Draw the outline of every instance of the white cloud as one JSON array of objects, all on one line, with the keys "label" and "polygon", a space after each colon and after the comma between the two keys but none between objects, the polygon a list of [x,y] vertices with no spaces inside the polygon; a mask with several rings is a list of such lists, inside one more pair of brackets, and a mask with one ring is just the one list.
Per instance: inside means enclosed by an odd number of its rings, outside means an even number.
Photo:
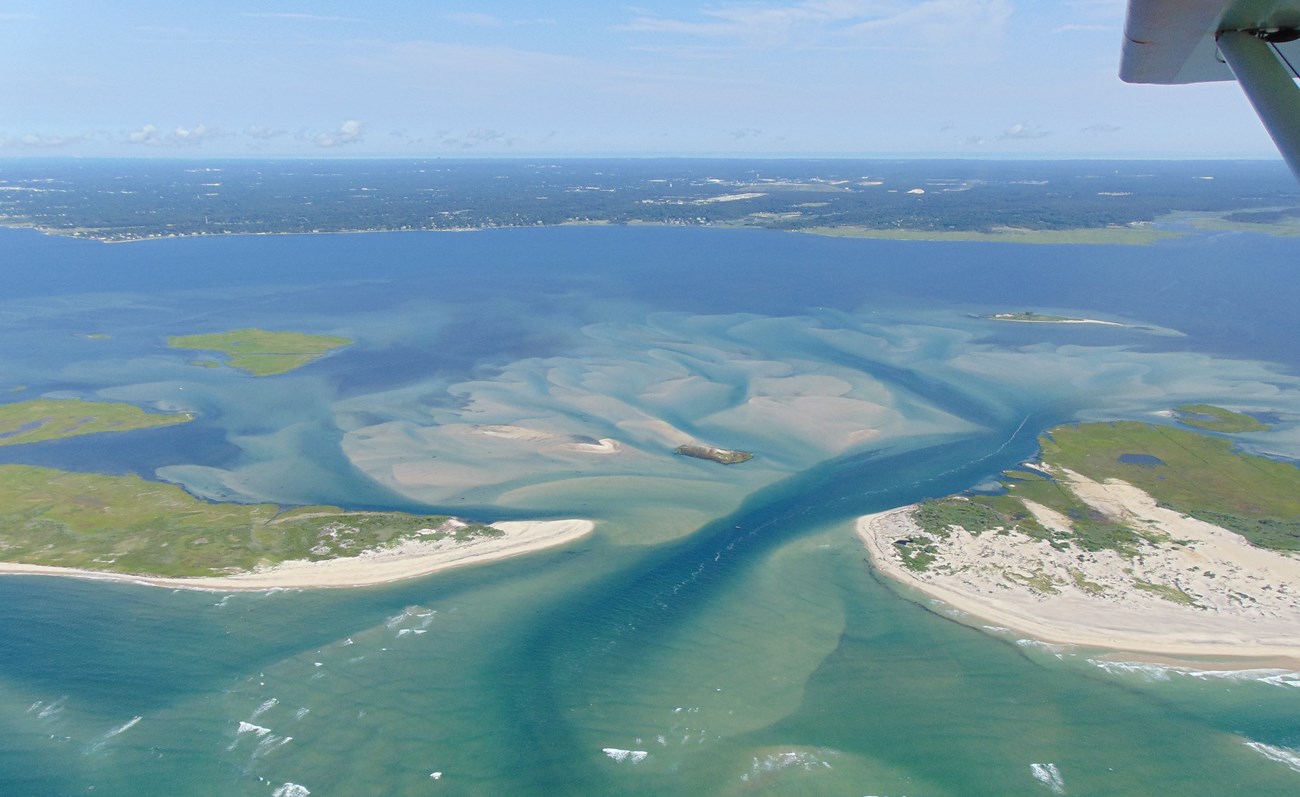
[{"label": "white cloud", "polygon": [[512,146],[516,143],[516,139],[499,130],[488,128],[476,128],[455,136],[449,132],[440,132],[441,142],[444,146],[465,149],[472,149],[485,146],[490,147]]},{"label": "white cloud", "polygon": [[1024,123],[1018,123],[1012,125],[999,136],[1000,139],[1007,140],[1017,140],[1038,139],[1046,137],[1050,135],[1051,131],[1038,127]]},{"label": "white cloud", "polygon": [[39,133],[29,133],[12,137],[0,136],[0,148],[17,149],[45,149],[63,147],[85,142],[90,140],[95,136],[88,132],[71,136],[67,136]]},{"label": "white cloud", "polygon": [[157,127],[152,124],[146,124],[140,129],[130,132],[127,136],[128,143],[138,144],[155,145],[159,143],[161,138]]},{"label": "white cloud", "polygon": [[205,125],[200,124],[193,128],[177,127],[169,136],[178,144],[192,145],[201,143],[206,139],[211,137],[215,132]]},{"label": "white cloud", "polygon": [[222,132],[203,124],[192,127],[177,127],[169,131],[164,131],[152,124],[147,124],[142,127],[127,134],[126,139],[127,143],[149,146],[196,146],[208,140],[225,136]]},{"label": "white cloud", "polygon": [[322,132],[306,135],[307,139],[319,147],[328,148],[358,143],[364,140],[364,124],[357,120],[346,120],[336,131],[328,132]]}]

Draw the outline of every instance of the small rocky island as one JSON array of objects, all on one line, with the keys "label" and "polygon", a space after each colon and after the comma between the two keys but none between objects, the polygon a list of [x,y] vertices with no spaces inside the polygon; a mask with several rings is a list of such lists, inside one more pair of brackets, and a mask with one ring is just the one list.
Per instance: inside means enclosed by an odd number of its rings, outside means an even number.
[{"label": "small rocky island", "polygon": [[714,461],[725,465],[738,464],[753,459],[753,454],[749,452],[725,449],[711,446],[695,444],[680,445],[674,450],[676,454]]}]

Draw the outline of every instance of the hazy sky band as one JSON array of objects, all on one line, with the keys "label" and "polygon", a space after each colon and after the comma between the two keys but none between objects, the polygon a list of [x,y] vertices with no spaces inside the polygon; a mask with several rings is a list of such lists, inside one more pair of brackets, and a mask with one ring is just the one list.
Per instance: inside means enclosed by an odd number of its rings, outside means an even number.
[{"label": "hazy sky band", "polygon": [[636,4],[397,1],[363,7],[344,2],[96,3],[83,0],[0,0],[0,156],[44,155],[186,156],[791,155],[1014,157],[1277,157],[1270,141],[1234,84],[1163,87],[1125,85],[1117,78],[1124,0],[782,0],[750,2],[649,2]]}]

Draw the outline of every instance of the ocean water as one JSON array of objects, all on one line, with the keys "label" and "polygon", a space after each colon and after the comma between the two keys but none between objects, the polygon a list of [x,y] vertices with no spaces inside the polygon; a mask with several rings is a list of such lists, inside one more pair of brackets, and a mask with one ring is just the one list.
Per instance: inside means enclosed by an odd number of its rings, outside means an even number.
[{"label": "ocean water", "polygon": [[[453,511],[477,519],[590,516],[599,528],[588,540],[532,556],[377,588],[222,595],[29,577],[0,578],[0,791],[12,795],[800,794],[805,795],[1294,794],[1300,783],[1300,674],[1268,667],[1230,677],[1214,662],[1168,668],[1092,651],[1034,645],[998,629],[979,629],[875,576],[851,531],[856,515],[973,487],[1034,453],[1037,433],[1071,419],[1137,417],[1192,400],[1276,413],[1278,426],[1249,445],[1276,456],[1300,457],[1295,243],[1245,235],[1198,236],[1147,247],[1055,247],[836,240],[754,231],[567,227],[473,233],[231,237],[104,245],[0,229],[7,276],[0,308],[0,387],[11,400],[44,395],[98,397],[199,414],[185,427],[0,449],[0,459],[177,481],[205,499]],[[166,349],[165,336],[250,326],[349,335],[357,344],[296,372],[267,380],[187,364],[192,354]],[[731,468],[670,455],[680,434],[757,453],[753,461]],[[1008,325],[981,316],[1028,309],[1132,323],[1137,327]],[[620,455],[596,455],[563,447],[606,437],[622,443]],[[482,433],[504,427],[527,429],[533,440]]]}]

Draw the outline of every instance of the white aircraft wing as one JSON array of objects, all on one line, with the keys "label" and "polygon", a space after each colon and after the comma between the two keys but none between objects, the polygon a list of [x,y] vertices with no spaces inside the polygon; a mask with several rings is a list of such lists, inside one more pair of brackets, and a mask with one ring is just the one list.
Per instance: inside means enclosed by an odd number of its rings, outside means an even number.
[{"label": "white aircraft wing", "polygon": [[1300,61],[1300,0],[1129,0],[1120,76],[1127,83],[1177,84],[1237,79],[1292,170],[1300,178],[1300,89],[1295,82]]}]

